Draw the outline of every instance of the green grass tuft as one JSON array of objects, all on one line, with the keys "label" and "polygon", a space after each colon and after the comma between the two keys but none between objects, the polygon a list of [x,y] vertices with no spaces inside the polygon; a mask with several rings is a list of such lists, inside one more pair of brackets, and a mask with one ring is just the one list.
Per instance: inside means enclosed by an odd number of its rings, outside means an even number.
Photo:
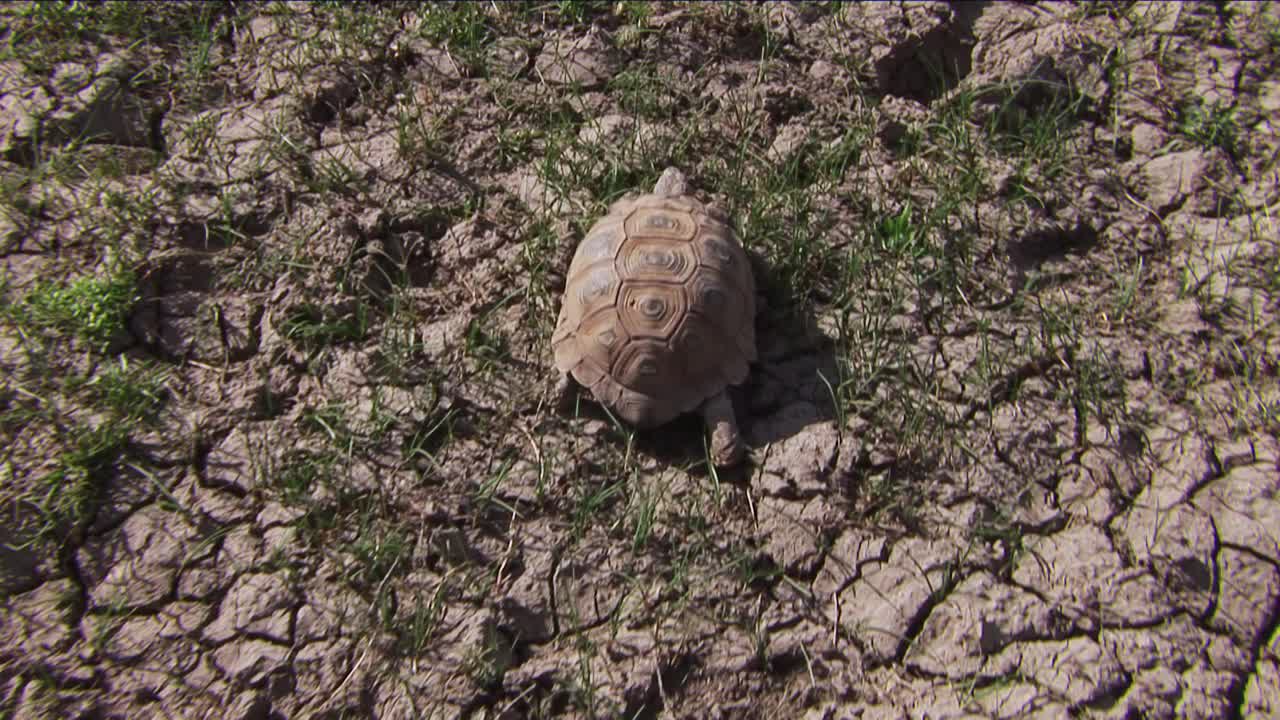
[{"label": "green grass tuft", "polygon": [[12,310],[14,322],[35,328],[71,334],[103,352],[123,330],[129,314],[139,297],[135,279],[131,271],[118,271],[103,277],[84,277],[65,284],[45,281],[29,293],[18,307]]},{"label": "green grass tuft", "polygon": [[1206,149],[1217,147],[1234,157],[1238,154],[1241,133],[1236,117],[1235,108],[1217,101],[1210,104],[1197,101],[1181,108],[1178,113],[1176,123],[1178,132]]}]

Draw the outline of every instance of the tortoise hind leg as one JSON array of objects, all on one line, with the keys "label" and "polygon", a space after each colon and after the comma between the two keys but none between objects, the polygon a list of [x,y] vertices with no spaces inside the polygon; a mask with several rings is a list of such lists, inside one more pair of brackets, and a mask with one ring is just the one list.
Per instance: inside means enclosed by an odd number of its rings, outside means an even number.
[{"label": "tortoise hind leg", "polygon": [[722,390],[704,403],[700,411],[710,432],[710,445],[712,460],[717,467],[728,467],[738,464],[742,459],[745,451],[730,399],[727,390]]},{"label": "tortoise hind leg", "polygon": [[572,409],[576,398],[576,392],[575,383],[569,372],[560,372],[554,387],[552,396],[552,400],[557,411],[563,413],[567,412]]}]

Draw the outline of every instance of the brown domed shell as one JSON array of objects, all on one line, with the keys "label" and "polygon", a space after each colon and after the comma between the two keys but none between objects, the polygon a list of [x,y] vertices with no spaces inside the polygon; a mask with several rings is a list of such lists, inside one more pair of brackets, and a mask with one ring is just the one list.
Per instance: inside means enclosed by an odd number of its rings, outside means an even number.
[{"label": "brown domed shell", "polygon": [[556,367],[590,390],[596,399],[627,421],[641,428],[659,425],[695,408],[727,386],[743,383],[756,356],[754,325],[754,282],[747,256],[723,213],[683,194],[672,197],[651,194],[614,204],[609,214],[595,224],[578,247],[570,267],[557,328],[552,339]]}]

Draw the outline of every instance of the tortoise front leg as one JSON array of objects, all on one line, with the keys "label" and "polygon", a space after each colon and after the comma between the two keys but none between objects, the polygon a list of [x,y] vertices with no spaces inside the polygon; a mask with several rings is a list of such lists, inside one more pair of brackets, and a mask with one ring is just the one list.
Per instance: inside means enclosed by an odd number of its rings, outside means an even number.
[{"label": "tortoise front leg", "polygon": [[727,390],[722,390],[702,404],[701,412],[710,433],[711,456],[716,467],[728,467],[738,464],[742,459],[745,451],[730,399]]}]

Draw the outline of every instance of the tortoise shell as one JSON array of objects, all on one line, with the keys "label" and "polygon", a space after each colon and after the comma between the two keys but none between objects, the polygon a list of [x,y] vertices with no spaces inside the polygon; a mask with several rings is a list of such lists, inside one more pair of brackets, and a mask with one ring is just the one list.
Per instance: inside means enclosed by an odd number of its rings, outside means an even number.
[{"label": "tortoise shell", "polygon": [[552,343],[556,367],[590,390],[595,399],[629,423],[641,428],[657,426],[694,409],[729,386],[742,383],[756,358],[754,281],[749,261],[724,212],[677,190],[674,195],[659,194],[655,193],[616,202],[579,244],[567,275],[566,289]]}]

